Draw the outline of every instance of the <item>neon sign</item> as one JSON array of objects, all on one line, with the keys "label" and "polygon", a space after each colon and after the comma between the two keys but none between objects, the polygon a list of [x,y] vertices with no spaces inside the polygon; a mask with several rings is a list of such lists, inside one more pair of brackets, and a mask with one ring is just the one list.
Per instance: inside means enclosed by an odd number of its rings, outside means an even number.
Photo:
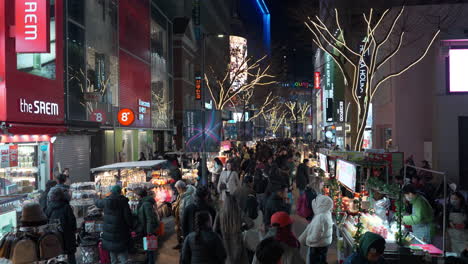
[{"label": "neon sign", "polygon": [[16,46],[16,52],[21,53],[50,53],[50,48],[49,42],[50,40],[50,31],[49,0],[15,0]]}]

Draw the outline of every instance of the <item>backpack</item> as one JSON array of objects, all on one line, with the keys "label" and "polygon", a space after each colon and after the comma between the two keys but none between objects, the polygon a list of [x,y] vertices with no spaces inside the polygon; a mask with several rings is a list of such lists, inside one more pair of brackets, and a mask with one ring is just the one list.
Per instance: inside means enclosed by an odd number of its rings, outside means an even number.
[{"label": "backpack", "polygon": [[37,252],[36,242],[33,240],[29,238],[23,238],[17,242],[14,248],[10,258],[14,264],[28,264],[33,263],[40,260],[39,259]]},{"label": "backpack", "polygon": [[41,260],[45,260],[53,258],[58,256],[63,253],[62,244],[61,240],[58,234],[50,232],[44,234],[39,238],[38,243],[39,255]]}]

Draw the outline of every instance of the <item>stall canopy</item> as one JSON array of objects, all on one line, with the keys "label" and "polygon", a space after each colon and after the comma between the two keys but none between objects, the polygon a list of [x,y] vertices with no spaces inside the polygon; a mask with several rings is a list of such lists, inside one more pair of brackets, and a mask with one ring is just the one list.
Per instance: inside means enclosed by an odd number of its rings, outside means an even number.
[{"label": "stall canopy", "polygon": [[149,160],[147,161],[123,162],[111,164],[91,169],[91,172],[93,172],[115,170],[125,169],[132,168],[151,169],[155,169],[162,166],[166,164],[167,160]]}]

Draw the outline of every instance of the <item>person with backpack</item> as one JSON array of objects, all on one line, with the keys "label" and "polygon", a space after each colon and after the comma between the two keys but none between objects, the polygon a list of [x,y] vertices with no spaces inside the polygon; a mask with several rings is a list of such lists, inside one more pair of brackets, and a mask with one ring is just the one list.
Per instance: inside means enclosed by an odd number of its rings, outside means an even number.
[{"label": "person with backpack", "polygon": [[194,231],[189,234],[185,239],[180,258],[180,264],[216,264],[225,263],[227,255],[220,236],[212,230],[212,221],[211,213],[207,211],[198,211],[195,216],[195,222]]},{"label": "person with backpack", "polygon": [[[159,216],[155,213],[154,208],[156,202],[152,196],[149,196],[147,191],[142,188],[138,188],[135,192],[140,199],[140,201],[137,207],[137,213],[138,223],[136,231],[139,237],[143,238],[149,236],[154,235],[159,227],[160,223]],[[155,264],[155,256],[154,251],[147,251],[147,263],[151,264]]]},{"label": "person with backpack", "polygon": [[49,193],[49,199],[45,213],[50,223],[58,220],[59,226],[59,230],[62,237],[62,247],[64,252],[68,257],[68,263],[72,264],[76,263],[75,255],[77,246],[76,241],[77,222],[72,209],[66,196],[62,189],[58,188],[52,189]]},{"label": "person with backpack", "polygon": [[210,203],[210,191],[208,187],[203,185],[198,187],[195,193],[195,199],[193,203],[189,205],[183,210],[182,219],[182,229],[184,237],[185,238],[194,230],[196,213],[202,211],[207,211],[211,214],[211,218],[214,222],[216,215],[216,211]]},{"label": "person with backpack", "polygon": [[134,223],[132,214],[128,202],[129,200],[121,194],[122,190],[120,185],[115,185],[111,187],[111,194],[103,200],[97,200],[95,204],[99,208],[104,209],[104,222],[102,240],[103,249],[109,251],[112,264],[116,264],[120,262],[120,264],[125,264],[128,259],[128,249],[131,244],[131,237],[130,233]]},{"label": "person with backpack", "polygon": [[308,263],[327,264],[327,257],[328,247],[332,244],[333,228],[333,223],[331,211],[333,207],[333,201],[330,197],[323,195],[318,195],[312,202],[313,210],[315,214],[311,222],[299,238],[302,245],[306,245],[309,249],[307,255]]}]

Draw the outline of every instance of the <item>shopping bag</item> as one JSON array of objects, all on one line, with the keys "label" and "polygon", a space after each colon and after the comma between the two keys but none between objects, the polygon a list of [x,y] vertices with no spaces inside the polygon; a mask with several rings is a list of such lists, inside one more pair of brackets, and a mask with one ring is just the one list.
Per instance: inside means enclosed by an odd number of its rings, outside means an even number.
[{"label": "shopping bag", "polygon": [[156,236],[160,237],[164,236],[165,232],[165,226],[163,222],[161,220],[159,224],[159,225],[155,232]]},{"label": "shopping bag", "polygon": [[305,195],[305,192],[301,194],[298,200],[296,205],[297,207],[297,214],[302,217],[306,218],[310,216],[312,213],[308,205],[306,193]]},{"label": "shopping bag", "polygon": [[158,247],[158,240],[156,236],[151,235],[143,238],[143,249],[146,251],[152,251],[157,249]]},{"label": "shopping bag", "polygon": [[110,253],[103,248],[102,245],[102,241],[98,243],[99,253],[100,264],[110,264],[111,262],[110,257]]}]

